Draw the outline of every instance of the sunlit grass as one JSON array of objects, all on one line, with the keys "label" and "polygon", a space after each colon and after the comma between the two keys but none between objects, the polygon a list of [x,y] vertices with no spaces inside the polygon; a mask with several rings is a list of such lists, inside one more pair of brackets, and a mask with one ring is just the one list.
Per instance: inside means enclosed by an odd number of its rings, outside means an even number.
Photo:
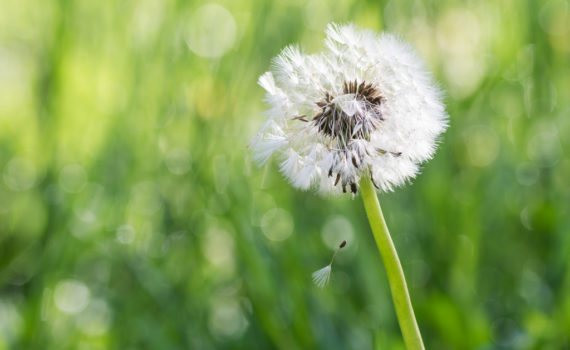
[{"label": "sunlit grass", "polygon": [[[300,41],[311,51],[322,42],[324,23],[350,21],[376,29],[381,26],[414,43],[446,91],[451,124],[433,161],[426,164],[416,182],[399,192],[382,195],[384,211],[403,265],[428,349],[564,349],[570,345],[570,220],[570,160],[568,156],[570,129],[569,8],[565,1],[407,2],[374,3],[305,1],[274,2],[250,0],[217,2],[235,19],[235,40],[216,58],[200,56],[189,43],[197,24],[190,20],[205,3],[168,1],[118,2],[59,1],[40,2],[7,0],[0,11],[0,349],[122,348],[259,348],[394,349],[403,348],[385,277],[373,272],[381,262],[359,202],[348,199],[325,200],[312,193],[294,191],[271,164],[268,170],[253,167],[246,146],[263,118],[262,92],[255,82],[283,46]],[[310,274],[331,258],[336,226],[352,231],[351,244],[337,257],[329,285],[323,290],[313,287]]]}]

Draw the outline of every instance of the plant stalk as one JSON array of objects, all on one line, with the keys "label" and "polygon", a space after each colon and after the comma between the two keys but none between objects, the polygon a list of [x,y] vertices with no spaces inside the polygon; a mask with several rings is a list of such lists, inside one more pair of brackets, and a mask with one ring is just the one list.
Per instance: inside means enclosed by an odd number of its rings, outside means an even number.
[{"label": "plant stalk", "polygon": [[363,177],[360,182],[360,187],[363,200],[368,219],[379,251],[385,267],[397,316],[407,350],[423,350],[425,349],[421,335],[416,321],[402,267],[388,229],[374,188],[371,181],[368,177]]}]

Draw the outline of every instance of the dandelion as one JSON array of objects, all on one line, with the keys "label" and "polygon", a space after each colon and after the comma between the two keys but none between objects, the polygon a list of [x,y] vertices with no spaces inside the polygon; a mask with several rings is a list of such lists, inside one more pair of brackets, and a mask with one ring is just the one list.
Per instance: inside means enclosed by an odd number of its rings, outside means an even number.
[{"label": "dandelion", "polygon": [[[390,191],[414,178],[418,174],[420,165],[434,156],[439,135],[447,128],[448,115],[442,102],[442,93],[421,61],[410,46],[389,34],[380,34],[354,26],[330,24],[326,31],[326,49],[316,54],[306,54],[297,46],[288,46],[274,59],[272,69],[259,77],[259,83],[266,91],[267,121],[251,142],[254,158],[261,166],[271,158],[278,159],[282,173],[294,187],[304,190],[313,189],[326,194],[351,193],[353,197],[360,191],[375,240],[386,270],[398,319],[407,349],[425,349],[415,317],[402,268],[386,224],[375,190]],[[313,280],[320,288],[328,282],[332,268],[332,263],[313,273]]]},{"label": "dandelion", "polygon": [[259,77],[259,83],[266,91],[266,101],[269,106],[267,122],[251,144],[255,158],[261,165],[274,155],[279,160],[281,173],[296,187],[303,190],[313,188],[324,193],[357,193],[361,177],[368,177],[377,189],[389,191],[417,175],[421,163],[431,158],[435,151],[437,138],[447,127],[447,115],[441,100],[442,94],[411,47],[389,34],[378,35],[370,30],[362,30],[352,25],[331,25],[326,30],[326,50],[318,54],[306,54],[296,46],[288,46],[273,60],[273,69]]},{"label": "dandelion", "polygon": [[320,288],[323,288],[328,282],[329,281],[332,269],[332,264],[336,255],[340,249],[344,248],[346,245],[346,240],[344,240],[339,246],[333,255],[333,256],[329,264],[323,268],[316,271],[312,274],[312,279],[315,284]]}]

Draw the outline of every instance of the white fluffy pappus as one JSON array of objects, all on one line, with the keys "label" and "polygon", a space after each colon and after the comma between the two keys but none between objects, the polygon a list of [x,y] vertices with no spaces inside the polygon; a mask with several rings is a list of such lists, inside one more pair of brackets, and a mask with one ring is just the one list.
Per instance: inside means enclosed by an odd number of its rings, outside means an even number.
[{"label": "white fluffy pappus", "polygon": [[332,268],[331,265],[328,265],[323,268],[316,271],[312,274],[312,279],[315,284],[316,285],[320,288],[323,288],[328,282],[330,278]]},{"label": "white fluffy pappus", "polygon": [[415,177],[421,163],[433,157],[437,144],[437,138],[446,129],[448,117],[442,102],[442,94],[422,62],[411,47],[390,34],[377,34],[370,30],[360,29],[351,24],[343,25],[329,24],[326,31],[326,48],[322,53],[309,55],[294,46],[286,47],[273,61],[272,70],[259,77],[259,83],[266,91],[265,101],[269,105],[268,120],[251,143],[255,160],[261,165],[275,155],[281,163],[280,170],[296,188],[305,190],[313,188],[325,193],[357,192],[360,178],[369,176],[377,189],[389,191]]}]

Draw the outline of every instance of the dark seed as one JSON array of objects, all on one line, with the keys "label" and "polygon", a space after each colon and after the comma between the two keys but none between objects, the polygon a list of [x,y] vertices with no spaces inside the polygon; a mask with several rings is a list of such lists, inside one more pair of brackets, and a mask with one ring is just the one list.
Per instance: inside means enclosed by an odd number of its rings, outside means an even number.
[{"label": "dark seed", "polygon": [[340,173],[338,173],[335,181],[334,186],[335,186],[337,185],[339,181],[341,176],[340,177]]},{"label": "dark seed", "polygon": [[353,155],[352,160],[352,162],[355,167],[358,168],[360,167],[358,165],[356,159]]},{"label": "dark seed", "polygon": [[342,248],[346,246],[346,240],[342,240],[344,241],[339,245],[339,248]]},{"label": "dark seed", "polygon": [[376,189],[379,189],[379,187],[374,180],[373,176],[372,175],[371,173],[370,178],[372,183]]},{"label": "dark seed", "polygon": [[358,193],[357,192],[357,185],[354,183],[352,183],[350,184],[351,188],[351,192],[354,194]]}]

